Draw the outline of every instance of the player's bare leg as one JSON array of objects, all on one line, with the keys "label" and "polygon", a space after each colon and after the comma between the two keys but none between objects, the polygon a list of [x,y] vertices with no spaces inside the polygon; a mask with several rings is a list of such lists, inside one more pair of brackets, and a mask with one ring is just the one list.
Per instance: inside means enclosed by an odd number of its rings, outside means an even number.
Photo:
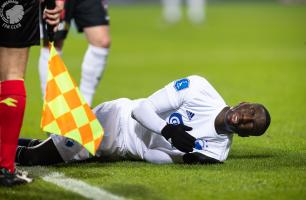
[{"label": "player's bare leg", "polygon": [[10,48],[0,47],[0,81],[8,80],[12,80],[23,79],[24,77],[26,65],[28,60],[29,48]]}]

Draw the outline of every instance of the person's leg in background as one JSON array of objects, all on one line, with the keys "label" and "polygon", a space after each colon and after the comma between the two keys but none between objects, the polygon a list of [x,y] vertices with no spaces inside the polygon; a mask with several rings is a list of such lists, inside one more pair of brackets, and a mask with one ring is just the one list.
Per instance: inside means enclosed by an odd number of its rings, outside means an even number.
[{"label": "person's leg in background", "polygon": [[109,31],[109,25],[102,25],[104,26],[99,26],[84,28],[84,32],[89,44],[83,60],[82,67],[81,79],[80,84],[80,92],[84,95],[85,99],[89,104],[91,106],[96,89],[102,77],[106,65],[109,49],[111,42]]},{"label": "person's leg in background", "polygon": [[166,22],[174,24],[179,22],[182,16],[181,8],[182,0],[162,0],[163,14],[163,16]]},{"label": "person's leg in background", "polygon": [[[92,106],[92,101],[98,85],[101,79],[106,66],[109,50],[111,43],[111,39],[109,29],[109,25],[108,6],[106,1],[102,0],[92,0],[85,2],[81,3],[76,10],[77,14],[76,13],[75,20],[77,25],[80,30],[84,31],[86,38],[88,42],[88,47],[85,54],[83,59],[81,77],[80,86],[80,90],[83,95],[90,106]],[[88,10],[88,13],[84,13],[83,10]]]},{"label": "person's leg in background", "polygon": [[187,8],[188,6],[187,14],[190,21],[195,24],[200,24],[204,22],[205,18],[206,0],[187,0]]},{"label": "person's leg in background", "polygon": [[[27,182],[21,179],[15,179],[13,175],[15,172],[15,163],[14,165],[17,143],[23,121],[26,99],[26,94],[24,80],[23,80],[28,58],[29,48],[10,48],[0,47],[0,120],[0,174],[3,176],[0,180],[0,185],[4,185],[8,186],[15,183],[19,184]],[[12,174],[11,177],[7,178],[10,174]]]},{"label": "person's leg in background", "polygon": [[[83,59],[80,86],[80,90],[88,104],[91,106],[95,92],[103,74],[105,68],[111,41],[109,31],[109,18],[107,14],[107,10],[106,5],[103,5],[103,1],[99,0],[89,0],[85,1],[66,1],[65,6],[66,11],[65,14],[65,21],[63,21],[62,30],[56,33],[57,34],[55,46],[61,55],[64,41],[68,33],[71,19],[74,18],[79,32],[84,32],[88,43],[88,47]],[[43,97],[45,92],[47,76],[47,72],[49,53],[48,45],[46,42],[41,50],[39,65],[39,69]]]}]

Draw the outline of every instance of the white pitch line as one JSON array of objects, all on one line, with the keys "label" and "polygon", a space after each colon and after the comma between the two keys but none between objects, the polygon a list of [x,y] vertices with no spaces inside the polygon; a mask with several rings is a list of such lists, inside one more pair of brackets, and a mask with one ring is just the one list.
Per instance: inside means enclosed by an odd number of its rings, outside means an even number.
[{"label": "white pitch line", "polygon": [[87,198],[95,200],[125,200],[125,198],[117,196],[106,191],[102,189],[88,184],[79,180],[74,179],[66,177],[65,175],[61,173],[53,172],[53,173],[46,175],[42,177],[44,181],[50,182],[65,189],[79,194]]}]

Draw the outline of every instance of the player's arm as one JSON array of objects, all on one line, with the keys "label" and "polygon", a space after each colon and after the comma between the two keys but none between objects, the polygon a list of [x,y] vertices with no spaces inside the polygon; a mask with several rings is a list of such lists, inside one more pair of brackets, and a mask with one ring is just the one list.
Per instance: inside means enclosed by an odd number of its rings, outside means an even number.
[{"label": "player's arm", "polygon": [[222,162],[218,160],[207,156],[198,152],[195,152],[191,153],[186,153],[183,157],[183,159],[184,163],[191,164],[218,164],[222,163]]},{"label": "player's arm", "polygon": [[181,124],[177,125],[169,124],[161,118],[159,116],[156,109],[150,101],[150,100],[146,99],[141,102],[137,107],[133,109],[132,113],[132,117],[141,124],[148,129],[154,132],[163,136],[170,142],[179,150],[183,152],[189,152],[193,151],[194,143],[196,139],[187,132],[192,130],[192,128]]},{"label": "player's arm", "polygon": [[192,130],[192,128],[181,124],[177,125],[169,124],[158,115],[161,113],[177,109],[184,101],[182,97],[184,93],[177,94],[177,98],[172,99],[168,89],[174,86],[171,84],[167,86],[161,89],[146,99],[141,102],[138,106],[133,109],[132,113],[132,117],[145,127],[154,132],[163,136],[175,146],[179,150],[185,152],[189,152],[193,151],[194,143],[196,139],[187,132]]},{"label": "player's arm", "polygon": [[185,96],[188,94],[188,90],[176,91],[174,87],[175,83],[176,82],[172,82],[167,85],[139,103],[138,106],[133,109],[132,113],[132,117],[144,126],[150,130],[158,134],[161,134],[162,130],[168,123],[159,116],[159,115],[168,111],[178,109],[186,100]]}]

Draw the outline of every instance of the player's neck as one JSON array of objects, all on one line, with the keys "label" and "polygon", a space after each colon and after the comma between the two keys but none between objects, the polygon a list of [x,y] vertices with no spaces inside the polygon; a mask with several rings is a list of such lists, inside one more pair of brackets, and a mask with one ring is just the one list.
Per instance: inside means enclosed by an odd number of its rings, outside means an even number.
[{"label": "player's neck", "polygon": [[229,107],[225,107],[217,116],[215,120],[215,128],[218,134],[232,134],[233,132],[231,131],[229,127],[226,123],[226,115],[227,111],[231,108]]}]

